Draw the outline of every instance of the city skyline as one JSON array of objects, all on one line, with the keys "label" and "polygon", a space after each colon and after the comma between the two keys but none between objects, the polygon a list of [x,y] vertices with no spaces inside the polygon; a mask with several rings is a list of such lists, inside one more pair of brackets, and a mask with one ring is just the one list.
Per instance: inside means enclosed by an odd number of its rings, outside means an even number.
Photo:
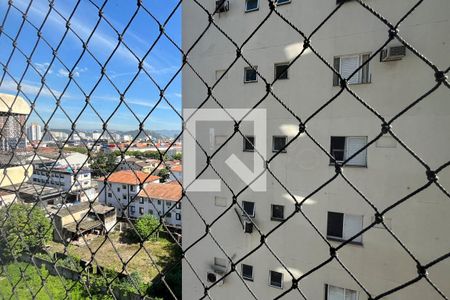
[{"label": "city skyline", "polygon": [[[81,3],[75,7],[75,1],[55,2],[42,31],[46,37],[45,41],[41,40],[33,53],[31,60],[33,67],[29,67],[21,83],[20,95],[30,102],[36,101],[35,109],[27,121],[43,124],[52,114],[57,100],[61,96],[60,103],[63,110],[57,109],[48,126],[55,128],[71,128],[69,118],[73,121],[82,110],[86,99],[84,93],[90,95],[90,103],[105,121],[118,108],[108,123],[108,128],[127,130],[139,128],[139,124],[147,115],[160,98],[160,90],[142,70],[125,94],[124,100],[126,104],[138,108],[132,113],[123,102],[120,106],[120,94],[127,88],[127,84],[138,72],[138,60],[124,45],[120,45],[107,65],[105,75],[98,86],[94,87],[101,75],[101,69],[98,64],[88,53],[84,53],[83,58],[76,64],[75,57],[80,56],[84,46],[74,32],[86,42],[98,19],[98,8],[91,3]],[[174,76],[181,65],[181,55],[166,37],[162,37],[145,59],[143,66],[149,75],[162,87]],[[157,23],[147,14],[139,12],[123,36],[123,41],[139,58],[143,57],[159,34]],[[37,35],[33,32],[31,24],[41,24],[50,8],[46,0],[36,0],[28,11],[28,17],[16,45],[25,53],[30,54],[37,41]],[[118,43],[117,35],[103,18],[87,44],[90,52],[102,63],[106,61]],[[180,118],[167,103],[163,100],[144,123],[150,129],[180,129]],[[119,31],[123,30],[135,7],[117,1],[102,8],[103,16]],[[7,75],[0,81],[0,91],[11,94],[17,93],[17,82],[12,78],[20,78],[25,69],[24,56],[17,54],[11,58]],[[181,83],[179,74],[165,91],[165,97],[177,111],[181,112]],[[87,107],[78,122],[85,130],[102,128],[102,122],[91,107]],[[180,26],[180,11],[176,10],[165,28],[168,35],[179,45],[181,39]],[[171,12],[173,5],[154,3],[151,12],[162,24]],[[17,34],[12,28],[17,30],[22,21],[22,16],[12,9],[8,17],[8,28],[4,33],[11,37]],[[65,26],[66,22],[59,14],[66,18],[73,13],[70,23],[73,31],[69,31],[58,51],[58,59],[51,61],[47,59],[52,52],[48,44],[56,48],[66,30]],[[13,46],[7,38],[2,38],[0,44],[5,50],[0,53],[0,60],[6,61]],[[13,3],[22,10],[27,10],[27,2],[20,0]],[[6,11],[7,2],[1,2],[0,7],[3,15]],[[41,84],[40,74],[45,74],[45,85]],[[149,22],[155,22],[155,26],[144,26]],[[73,68],[72,80],[67,76]],[[107,79],[114,80],[115,88]],[[59,60],[64,61],[63,66]]]}]

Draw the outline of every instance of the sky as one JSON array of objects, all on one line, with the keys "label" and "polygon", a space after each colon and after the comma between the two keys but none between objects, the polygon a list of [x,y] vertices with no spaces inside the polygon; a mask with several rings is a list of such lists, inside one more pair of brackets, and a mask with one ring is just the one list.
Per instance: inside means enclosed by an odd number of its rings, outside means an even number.
[{"label": "sky", "polygon": [[[13,0],[14,5],[7,15],[8,1],[1,0],[0,5],[0,22],[4,22],[3,31],[0,35],[0,62],[1,66],[0,93],[17,94],[17,82],[22,78],[20,96],[35,104],[35,110],[30,116],[28,123],[36,122],[42,125],[50,118],[49,128],[69,128],[85,105],[85,94],[90,96],[90,102],[94,109],[87,107],[76,122],[78,130],[101,129],[102,122],[95,110],[108,124],[108,129],[121,130],[133,130],[139,128],[139,124],[152,109],[159,99],[160,92],[156,85],[164,87],[176,73],[181,64],[181,52],[163,35],[144,60],[144,68],[156,83],[152,82],[148,75],[141,71],[131,86],[129,84],[138,72],[138,60],[135,55],[141,59],[148,51],[160,33],[158,23],[141,7],[128,27],[126,27],[137,9],[137,1],[109,0],[59,0],[54,2],[54,7],[46,20],[46,15],[50,9],[48,0],[26,0]],[[159,130],[164,129],[177,130],[181,128],[181,119],[166,102],[161,102],[144,123],[146,129]],[[159,22],[164,23],[177,4],[178,0],[143,0],[143,5]],[[165,31],[177,45],[181,46],[181,5],[175,12],[165,27]],[[164,94],[177,111],[181,112],[181,72],[169,86]],[[118,37],[111,25],[120,33],[126,29],[123,39],[128,48],[122,44],[108,62],[109,57],[119,42]],[[103,6],[103,15],[107,21],[102,20],[92,36],[90,36],[99,18],[99,7]],[[104,76],[98,85],[97,80],[101,77],[101,65],[108,61],[105,71],[112,83]],[[18,36],[18,30],[23,22],[22,13],[28,9],[27,20]],[[57,52],[58,59],[54,59],[52,48],[56,48],[65,34],[66,35]],[[32,26],[39,27],[44,23],[41,30],[43,38],[38,42],[37,30]],[[83,39],[85,43],[89,40],[87,48],[91,54],[86,51],[79,60],[83,50]],[[27,59],[24,55],[31,56],[31,67],[26,71]],[[121,93],[125,95],[125,100],[129,108],[123,103],[119,106]],[[71,31],[66,32],[66,21],[71,15],[70,24]],[[62,108],[53,113],[58,97]],[[42,75],[46,72],[45,85],[42,89],[41,77],[38,72]],[[12,37],[17,41],[17,49],[13,52]],[[8,73],[4,72],[3,68],[8,61]],[[67,76],[73,68],[73,80]]]}]

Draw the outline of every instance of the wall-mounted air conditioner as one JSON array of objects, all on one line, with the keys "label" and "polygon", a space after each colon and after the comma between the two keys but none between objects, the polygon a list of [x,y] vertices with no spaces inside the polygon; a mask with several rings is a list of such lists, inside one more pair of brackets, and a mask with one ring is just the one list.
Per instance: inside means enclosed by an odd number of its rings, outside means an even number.
[{"label": "wall-mounted air conditioner", "polygon": [[208,272],[207,273],[207,282],[212,284],[217,282],[217,284],[215,285],[219,286],[223,285],[224,281],[224,280],[217,281],[223,276],[218,273],[214,271],[210,271]]},{"label": "wall-mounted air conditioner", "polygon": [[382,50],[380,54],[380,61],[385,62],[390,61],[401,60],[406,54],[406,47],[402,45],[398,46],[390,46]]}]

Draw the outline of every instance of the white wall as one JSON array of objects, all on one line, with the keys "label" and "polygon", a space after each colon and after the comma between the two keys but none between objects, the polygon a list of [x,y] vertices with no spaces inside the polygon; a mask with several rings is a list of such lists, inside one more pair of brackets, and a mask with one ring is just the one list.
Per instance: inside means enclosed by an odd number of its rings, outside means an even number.
[{"label": "white wall", "polygon": [[[377,207],[382,210],[427,182],[424,168],[391,138],[386,137],[368,149],[367,168],[347,167],[343,173]],[[450,249],[447,212],[450,208],[450,202],[437,188],[430,188],[386,214],[395,233],[424,265]],[[340,259],[373,295],[377,295],[417,276],[415,263],[385,229],[374,228],[363,235],[363,245],[348,245],[338,252]],[[369,64],[373,83],[351,86],[352,90],[388,120],[435,85],[433,70],[408,51],[405,58],[397,62],[382,63],[376,58]],[[434,169],[449,160],[450,128],[448,89],[441,88],[393,123],[393,131]],[[388,37],[388,28],[354,1],[345,4],[312,38],[312,46],[332,65],[333,56],[376,51]],[[289,71],[289,79],[277,82],[272,89],[285,104],[304,120],[338,92],[340,88],[332,86],[332,72],[308,49]],[[277,177],[300,201],[335,174],[327,156],[308,138],[303,135],[269,166]],[[269,237],[268,244],[295,276],[306,273],[329,257],[329,243],[335,247],[340,243],[323,240],[302,215],[298,214]],[[450,10],[450,2],[444,0],[425,1],[400,27],[401,36],[442,69],[447,68],[450,45],[448,14]],[[380,133],[381,121],[345,91],[337,100],[313,118],[307,125],[308,132],[328,151],[332,135],[367,136],[370,141]],[[273,63],[291,61],[300,50],[302,38],[277,16],[273,15],[243,49],[243,54],[269,81],[273,80]],[[303,206],[304,212],[322,234],[326,234],[327,211],[334,211],[363,215],[364,226],[368,226],[374,213],[370,206],[340,178],[310,197]],[[212,27],[188,56],[194,69],[211,85],[215,82],[215,70],[227,69],[235,57],[235,47]],[[250,108],[265,95],[264,82],[243,84],[244,61],[238,60],[227,76],[213,91],[217,100],[227,108]],[[237,260],[259,245],[259,233],[244,234],[232,209],[212,227],[211,232],[227,254]],[[294,210],[294,203],[282,186],[269,176],[267,193],[244,192],[238,200],[256,201],[256,223],[265,234],[280,223],[270,220],[271,203],[285,205],[285,216]],[[362,290],[340,265],[333,261],[301,281],[301,289],[308,299],[325,299],[324,284],[330,284],[359,291],[361,300],[367,298]],[[291,4],[279,6],[279,12],[308,35],[335,7],[335,0],[292,0]],[[257,12],[247,13],[243,11],[244,1],[230,1],[231,10],[214,18],[218,25],[240,45],[269,12],[265,2]],[[284,291],[267,286],[269,270],[284,270],[267,248],[263,247],[246,259],[244,263],[254,265],[254,282],[246,282],[259,299],[272,299]],[[298,131],[298,121],[283,109],[270,95],[259,107],[268,109],[268,137],[267,153],[271,155],[271,136],[282,134],[292,138]],[[212,162],[228,184],[238,191],[245,186],[238,176],[223,163],[232,153],[251,166],[252,153],[242,153],[242,138],[234,137]],[[207,25],[207,15],[192,1],[183,2],[183,48],[188,49]],[[189,261],[204,282],[215,256],[226,257],[209,236],[188,251]],[[197,108],[208,93],[203,84],[189,68],[183,68],[183,108]],[[183,205],[183,246],[188,247],[205,232],[204,225],[191,205]],[[416,2],[412,0],[372,0],[366,2],[392,22],[399,20]],[[213,288],[210,292],[212,299],[250,299],[251,295],[236,275],[227,277],[224,285]],[[189,197],[208,224],[227,208],[214,205],[214,193],[188,193]],[[410,299],[438,299],[439,295],[424,280],[386,298],[391,300]],[[183,264],[183,296],[188,299],[197,299],[203,296],[203,288],[188,265]],[[433,281],[445,294],[449,295],[448,275],[450,271],[450,261],[444,261],[428,271]],[[231,123],[228,127],[217,125],[216,135],[230,136],[234,130]],[[198,139],[209,149],[209,134],[199,126]],[[441,184],[450,187],[450,175],[447,170],[439,176]],[[231,195],[222,184],[222,195],[231,206]],[[214,1],[201,0],[202,4],[213,12]],[[282,299],[297,299],[301,296],[294,291]],[[285,290],[291,286],[289,274],[285,270]],[[251,135],[252,128],[244,123],[240,130]],[[204,166],[205,160],[199,154],[197,170]],[[217,108],[211,99],[205,106]],[[186,157],[191,149],[184,149],[183,153]]]}]

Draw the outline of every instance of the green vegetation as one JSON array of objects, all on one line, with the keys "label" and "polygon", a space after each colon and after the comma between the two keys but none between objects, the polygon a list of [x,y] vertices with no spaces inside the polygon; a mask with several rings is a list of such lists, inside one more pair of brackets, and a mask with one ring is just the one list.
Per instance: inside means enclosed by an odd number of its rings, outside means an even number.
[{"label": "green vegetation", "polygon": [[0,220],[2,222],[2,236],[5,237],[0,242],[0,254],[2,258],[7,260],[9,259],[16,258],[23,254],[39,252],[52,237],[52,227],[49,220],[40,208],[21,204],[12,204],[11,206],[0,209]]},{"label": "green vegetation", "polygon": [[135,237],[138,242],[140,240],[139,235],[144,240],[155,240],[160,237],[159,236],[159,231],[160,221],[155,217],[152,215],[148,214],[143,216],[138,219],[135,225],[136,230],[139,236],[137,236],[134,230],[132,232],[136,235]]},{"label": "green vegetation", "polygon": [[[12,263],[1,267],[2,271],[0,274],[0,294],[3,299],[33,299],[39,300],[56,299],[66,299],[66,289],[68,289],[69,299],[86,299],[84,293],[82,284],[77,282],[56,276],[49,275],[49,273],[45,267],[38,268],[33,265],[25,263]],[[41,277],[46,278],[45,283],[43,283]],[[20,271],[24,272],[23,277]],[[40,288],[45,284],[45,288]],[[15,286],[14,293],[13,290],[13,286]],[[101,298],[93,298],[97,300]],[[37,295],[33,298],[32,295]]]},{"label": "green vegetation", "polygon": [[182,153],[181,152],[177,152],[177,153],[173,155],[173,159],[176,160],[182,160]]},{"label": "green vegetation", "polygon": [[113,171],[115,167],[116,163],[116,155],[113,153],[106,154],[101,152],[97,154],[96,155],[96,156],[92,158],[91,165],[92,172],[93,176],[105,176]]},{"label": "green vegetation", "polygon": [[85,147],[73,147],[68,146],[64,147],[64,152],[77,152],[82,154],[86,154],[88,153],[88,149]]},{"label": "green vegetation", "polygon": [[166,168],[160,170],[158,176],[160,176],[160,182],[162,183],[166,182],[169,177],[170,174],[168,169]]}]

